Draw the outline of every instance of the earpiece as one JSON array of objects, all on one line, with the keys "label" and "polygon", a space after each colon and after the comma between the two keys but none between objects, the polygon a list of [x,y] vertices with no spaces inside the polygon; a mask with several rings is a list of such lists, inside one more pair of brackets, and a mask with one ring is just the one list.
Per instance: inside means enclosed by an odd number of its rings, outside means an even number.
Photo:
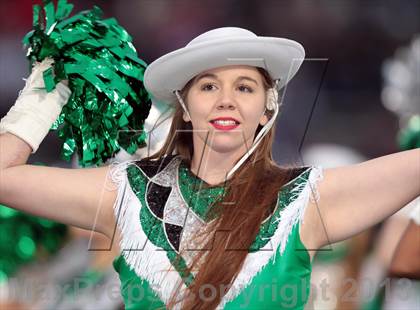
[{"label": "earpiece", "polygon": [[266,103],[266,109],[270,111],[274,110],[276,105],[278,104],[278,93],[276,89],[275,88],[271,88],[267,90]]},{"label": "earpiece", "polygon": [[281,106],[281,103],[278,102],[279,86],[278,87],[280,80],[278,79],[274,81],[274,87],[268,89],[267,91],[266,98],[267,98],[266,103],[266,110],[267,110],[271,111],[275,109],[276,105]]}]

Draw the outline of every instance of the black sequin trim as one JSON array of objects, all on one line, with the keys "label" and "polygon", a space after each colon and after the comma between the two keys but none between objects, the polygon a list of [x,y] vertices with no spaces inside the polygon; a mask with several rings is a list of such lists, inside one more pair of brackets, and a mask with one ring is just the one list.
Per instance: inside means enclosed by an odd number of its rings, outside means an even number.
[{"label": "black sequin trim", "polygon": [[165,223],[165,228],[167,236],[169,241],[176,250],[177,251],[179,251],[180,242],[180,238],[182,230],[182,227],[180,226],[167,223]]},{"label": "black sequin trim", "polygon": [[154,214],[156,216],[161,219],[163,219],[164,207],[167,201],[169,196],[172,189],[171,187],[165,187],[152,182],[149,182],[147,188],[146,200],[148,205],[150,209]]}]

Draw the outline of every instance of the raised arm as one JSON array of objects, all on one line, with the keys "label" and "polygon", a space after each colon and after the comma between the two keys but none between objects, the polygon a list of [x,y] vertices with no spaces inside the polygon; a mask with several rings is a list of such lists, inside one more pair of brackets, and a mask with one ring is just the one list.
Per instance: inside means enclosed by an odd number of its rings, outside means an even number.
[{"label": "raised arm", "polygon": [[316,223],[312,226],[316,237],[315,244],[319,247],[346,239],[380,222],[400,209],[420,195],[420,148],[384,156],[354,165],[324,170],[324,180],[319,183],[319,189],[320,198],[317,204],[311,203],[310,208],[311,219]]},{"label": "raised arm", "polygon": [[17,101],[0,123],[0,204],[53,220],[87,229],[93,229],[109,236],[113,234],[113,212],[112,208],[116,195],[116,187],[108,177],[109,167],[85,169],[68,169],[27,165],[27,160],[31,153],[34,153],[69,97],[69,89],[61,82],[53,92],[47,94],[45,90],[33,86],[40,81],[39,76],[42,72],[34,69]]},{"label": "raised arm", "polygon": [[[26,143],[10,133],[0,134],[0,155],[1,159],[0,180],[0,203],[10,207],[43,217],[55,220],[59,222],[101,232],[108,236],[112,236],[113,228],[113,215],[112,211],[113,203],[116,197],[115,185],[107,178],[109,167],[85,169],[69,169],[28,165],[24,164],[29,156],[31,149]],[[2,152],[5,148],[9,152]],[[15,156],[11,154],[12,149]]]}]

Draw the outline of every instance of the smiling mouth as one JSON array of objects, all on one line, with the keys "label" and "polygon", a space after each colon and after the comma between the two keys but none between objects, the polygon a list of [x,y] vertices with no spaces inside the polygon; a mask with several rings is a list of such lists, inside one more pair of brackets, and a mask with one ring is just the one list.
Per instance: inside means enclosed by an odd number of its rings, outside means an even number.
[{"label": "smiling mouth", "polygon": [[226,120],[217,119],[215,120],[211,120],[210,122],[214,128],[221,130],[231,130],[236,128],[241,124],[237,121],[232,119]]}]

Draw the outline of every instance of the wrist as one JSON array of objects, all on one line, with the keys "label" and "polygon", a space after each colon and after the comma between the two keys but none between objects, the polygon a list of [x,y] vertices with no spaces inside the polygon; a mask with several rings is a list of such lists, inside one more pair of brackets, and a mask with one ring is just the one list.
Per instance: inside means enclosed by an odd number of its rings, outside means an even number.
[{"label": "wrist", "polygon": [[32,153],[36,152],[40,144],[48,133],[52,125],[58,117],[63,107],[67,102],[71,94],[70,89],[62,83],[58,83],[53,91],[48,94],[44,89],[34,90],[28,89],[21,93],[15,104],[9,111],[6,116],[1,119],[0,124],[0,133],[9,132],[20,138],[32,147]]}]

